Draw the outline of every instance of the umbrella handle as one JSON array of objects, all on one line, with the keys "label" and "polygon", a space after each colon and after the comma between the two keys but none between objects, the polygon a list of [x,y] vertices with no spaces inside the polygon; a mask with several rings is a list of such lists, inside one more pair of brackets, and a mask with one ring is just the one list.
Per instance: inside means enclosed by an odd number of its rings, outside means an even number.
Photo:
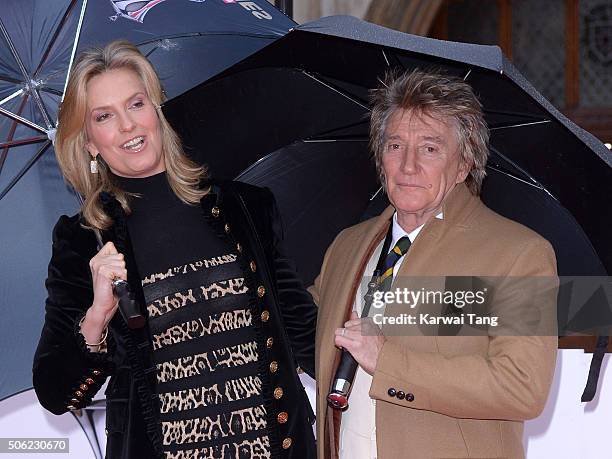
[{"label": "umbrella handle", "polygon": [[118,300],[119,309],[123,318],[130,329],[139,329],[144,327],[145,323],[144,316],[139,311],[136,302],[133,298],[129,285],[124,279],[115,279],[112,283],[114,293]]}]

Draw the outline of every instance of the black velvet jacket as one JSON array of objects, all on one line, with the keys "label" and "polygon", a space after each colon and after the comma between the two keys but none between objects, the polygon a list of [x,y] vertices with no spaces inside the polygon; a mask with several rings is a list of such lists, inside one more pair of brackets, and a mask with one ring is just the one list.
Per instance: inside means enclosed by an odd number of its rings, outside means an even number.
[{"label": "black velvet jacket", "polygon": [[[33,383],[40,403],[55,415],[87,406],[107,377],[111,376],[106,392],[107,458],[152,458],[161,456],[161,437],[155,368],[151,359],[151,343],[147,326],[140,330],[129,330],[118,312],[109,323],[108,353],[89,353],[78,330],[78,322],[93,301],[92,281],[88,262],[98,252],[94,233],[82,227],[80,216],[61,216],[54,230],[52,255],[46,285],[48,292],[45,321],[33,366]],[[314,417],[298,375],[298,366],[314,377],[314,345],[316,322],[316,307],[282,250],[282,230],[273,195],[267,190],[235,182],[213,184],[212,191],[201,200],[203,217],[209,220],[219,235],[241,246],[247,283],[253,296],[255,321],[272,458],[316,458],[312,427]],[[118,202],[111,195],[103,195],[105,210],[115,223],[103,236],[104,242],[113,241],[118,251],[125,255],[129,283],[145,317],[147,313],[124,214]],[[274,344],[267,349],[266,342],[271,336]]]}]

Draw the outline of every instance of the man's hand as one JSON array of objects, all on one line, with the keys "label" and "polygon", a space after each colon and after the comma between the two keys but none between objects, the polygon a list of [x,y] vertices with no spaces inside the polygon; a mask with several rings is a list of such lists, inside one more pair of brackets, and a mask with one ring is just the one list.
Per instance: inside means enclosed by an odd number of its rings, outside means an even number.
[{"label": "man's hand", "polygon": [[346,349],[355,359],[365,372],[373,376],[379,354],[385,341],[385,337],[383,336],[379,327],[375,324],[371,318],[359,318],[355,312],[352,311],[350,320],[345,323],[343,328],[336,329],[335,334],[335,342],[336,346]]}]

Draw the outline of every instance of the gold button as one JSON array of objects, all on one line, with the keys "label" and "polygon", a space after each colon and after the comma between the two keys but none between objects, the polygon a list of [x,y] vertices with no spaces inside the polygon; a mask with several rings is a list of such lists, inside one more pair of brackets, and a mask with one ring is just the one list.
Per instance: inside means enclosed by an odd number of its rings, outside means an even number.
[{"label": "gold button", "polygon": [[271,373],[275,373],[278,369],[278,365],[277,361],[272,361],[269,366]]},{"label": "gold button", "polygon": [[226,233],[230,234],[228,233],[230,233],[230,228],[229,224],[226,223],[224,228]]},{"label": "gold button", "polygon": [[216,206],[211,209],[211,213],[215,218],[219,217],[220,213],[220,209]]},{"label": "gold button", "polygon": [[92,373],[94,376],[98,376],[102,373],[98,370],[94,369],[92,372]]},{"label": "gold button", "polygon": [[87,378],[85,381],[86,384],[90,385],[94,384],[95,381],[91,378]]},{"label": "gold button", "polygon": [[266,291],[264,286],[260,285],[257,289],[257,294],[260,298],[264,296]]},{"label": "gold button", "polygon": [[67,408],[68,410],[73,411],[77,409],[76,407],[72,405],[68,405]]},{"label": "gold button", "polygon": [[75,395],[80,398],[84,396],[83,392],[82,392],[78,390],[76,392],[75,390]]},{"label": "gold button", "polygon": [[256,263],[253,261],[251,261],[249,265],[250,265],[250,268],[252,272],[256,272]]},{"label": "gold button", "polygon": [[302,374],[304,373],[303,369],[300,369],[302,368],[298,366],[296,369],[297,374]]},{"label": "gold button", "polygon": [[266,346],[269,350],[273,345],[273,339],[274,338],[270,337],[266,340]]},{"label": "gold button", "polygon": [[287,422],[288,418],[288,413],[284,412],[280,412],[277,416],[277,420],[279,424],[283,424]]},{"label": "gold button", "polygon": [[265,310],[261,312],[261,321],[263,322],[267,322],[269,319],[269,315],[270,317],[269,311]]},{"label": "gold button", "polygon": [[273,393],[274,397],[274,398],[278,400],[282,398],[283,394],[283,389],[280,387],[276,387],[278,388],[275,388]]},{"label": "gold button", "polygon": [[239,252],[237,253],[242,253],[242,245],[239,243],[236,244],[236,250]]},{"label": "gold button", "polygon": [[82,384],[78,387],[83,391],[87,391],[89,387],[85,384]]},{"label": "gold button", "polygon": [[283,449],[288,449],[291,447],[292,443],[292,439],[288,437],[283,440],[282,445]]},{"label": "gold button", "polygon": [[70,400],[72,404],[75,404],[80,403],[80,400],[79,400],[75,398],[71,398],[71,400]]}]

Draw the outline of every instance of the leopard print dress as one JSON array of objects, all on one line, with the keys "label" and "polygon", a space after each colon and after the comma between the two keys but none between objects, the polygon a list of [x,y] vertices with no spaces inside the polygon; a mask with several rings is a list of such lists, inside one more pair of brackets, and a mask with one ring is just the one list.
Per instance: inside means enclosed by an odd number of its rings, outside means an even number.
[{"label": "leopard print dress", "polygon": [[260,375],[259,355],[251,308],[252,294],[246,281],[240,255],[228,241],[218,237],[202,217],[201,210],[178,201],[170,190],[163,173],[143,179],[119,179],[123,188],[140,196],[132,201],[128,225],[147,306],[154,362],[157,368],[157,386],[164,453],[167,459],[216,458],[270,458],[270,443]]}]

